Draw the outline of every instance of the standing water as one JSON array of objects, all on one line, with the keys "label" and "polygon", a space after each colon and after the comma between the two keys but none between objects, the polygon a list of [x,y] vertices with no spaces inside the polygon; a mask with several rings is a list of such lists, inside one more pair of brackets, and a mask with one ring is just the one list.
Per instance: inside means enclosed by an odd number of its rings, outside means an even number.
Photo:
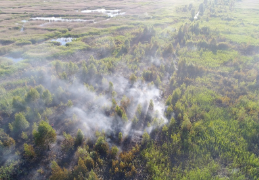
[{"label": "standing water", "polygon": [[23,25],[20,31],[23,32],[24,30],[24,26],[26,22],[29,22],[27,20],[23,20],[20,22],[23,22]]},{"label": "standing water", "polygon": [[64,19],[60,17],[61,18],[51,17],[38,17],[34,18],[31,18],[31,20],[39,20],[43,21],[56,22],[94,22],[94,20],[90,20],[76,19]]},{"label": "standing water", "polygon": [[9,59],[10,59],[14,62],[16,63],[22,61],[24,59],[22,58],[16,58],[8,56],[5,57]]},{"label": "standing water", "polygon": [[101,9],[98,9],[94,10],[84,10],[80,12],[85,13],[102,13],[108,15],[110,17],[115,17],[119,15],[124,15],[125,13],[126,12],[121,12],[121,10],[109,10]]},{"label": "standing water", "polygon": [[75,38],[68,37],[70,38],[63,38],[53,39],[50,41],[54,41],[58,42],[63,46],[70,42],[73,42],[71,41]]}]

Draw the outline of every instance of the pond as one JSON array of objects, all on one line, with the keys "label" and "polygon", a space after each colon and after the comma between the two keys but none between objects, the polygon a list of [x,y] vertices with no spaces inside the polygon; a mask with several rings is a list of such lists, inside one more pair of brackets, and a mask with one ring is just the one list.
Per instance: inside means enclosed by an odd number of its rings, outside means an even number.
[{"label": "pond", "polygon": [[20,21],[24,24],[23,25],[20,31],[23,32],[24,30],[24,26],[26,22],[29,22],[26,20],[25,20]]},{"label": "pond", "polygon": [[5,57],[9,59],[10,59],[14,62],[16,63],[21,61],[25,59],[21,58],[16,58],[8,56]]},{"label": "pond", "polygon": [[93,10],[84,10],[80,12],[85,13],[102,13],[108,15],[110,17],[115,17],[119,15],[124,15],[125,13],[126,12],[121,12],[121,10],[112,10],[100,9],[97,9]]},{"label": "pond", "polygon": [[61,38],[53,39],[51,41],[59,42],[62,46],[64,46],[68,43],[74,41],[72,40],[76,38],[70,38],[72,37],[64,38],[65,37]]},{"label": "pond", "polygon": [[78,19],[64,19],[60,17],[59,18],[55,17],[37,17],[35,18],[31,18],[31,20],[47,21],[52,22],[94,22],[94,20],[90,20]]}]

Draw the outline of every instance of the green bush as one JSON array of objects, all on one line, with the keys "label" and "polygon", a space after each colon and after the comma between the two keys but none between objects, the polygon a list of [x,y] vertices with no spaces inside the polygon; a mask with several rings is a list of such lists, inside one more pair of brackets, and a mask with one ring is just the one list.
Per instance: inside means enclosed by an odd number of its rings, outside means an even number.
[{"label": "green bush", "polygon": [[78,129],[75,142],[77,145],[81,145],[83,141],[84,137],[83,133],[81,129]]},{"label": "green bush", "polygon": [[23,113],[19,112],[21,113],[16,113],[15,116],[15,121],[12,123],[14,131],[17,132],[19,132],[28,128],[30,124],[29,123],[26,119]]},{"label": "green bush", "polygon": [[46,146],[50,144],[51,143],[55,142],[56,138],[56,133],[54,129],[49,125],[50,124],[44,121],[41,121],[38,126],[37,131],[35,129],[33,132],[34,141],[36,145],[41,146]]},{"label": "green bush", "polygon": [[34,149],[32,145],[28,145],[27,143],[24,143],[24,155],[28,158],[34,158],[36,155],[34,151]]}]

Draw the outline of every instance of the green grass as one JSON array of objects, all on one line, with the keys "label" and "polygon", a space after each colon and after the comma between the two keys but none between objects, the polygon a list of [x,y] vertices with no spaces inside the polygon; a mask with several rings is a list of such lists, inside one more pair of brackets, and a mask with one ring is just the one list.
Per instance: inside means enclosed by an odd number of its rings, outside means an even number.
[{"label": "green grass", "polygon": [[214,53],[211,51],[200,51],[196,50],[198,51],[185,51],[180,53],[180,55],[182,58],[186,58],[187,62],[193,62],[193,63],[207,67],[213,68],[217,68],[221,66],[224,63],[231,61],[239,56],[239,54],[238,52],[233,50],[231,51],[222,51],[220,50],[216,52],[218,53]]}]

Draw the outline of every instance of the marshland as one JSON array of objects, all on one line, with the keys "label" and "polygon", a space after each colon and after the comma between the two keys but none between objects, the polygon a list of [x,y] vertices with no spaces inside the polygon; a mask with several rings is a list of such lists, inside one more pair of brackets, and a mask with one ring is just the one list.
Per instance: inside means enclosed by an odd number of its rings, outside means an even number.
[{"label": "marshland", "polygon": [[112,179],[116,180],[141,179],[183,180],[192,179],[206,180],[210,179],[221,180],[230,179],[255,180],[259,178],[259,39],[259,2],[255,0],[165,0],[158,1],[146,0],[97,1],[87,0],[15,0],[9,1],[0,1],[0,179],[20,179],[83,180]]}]

